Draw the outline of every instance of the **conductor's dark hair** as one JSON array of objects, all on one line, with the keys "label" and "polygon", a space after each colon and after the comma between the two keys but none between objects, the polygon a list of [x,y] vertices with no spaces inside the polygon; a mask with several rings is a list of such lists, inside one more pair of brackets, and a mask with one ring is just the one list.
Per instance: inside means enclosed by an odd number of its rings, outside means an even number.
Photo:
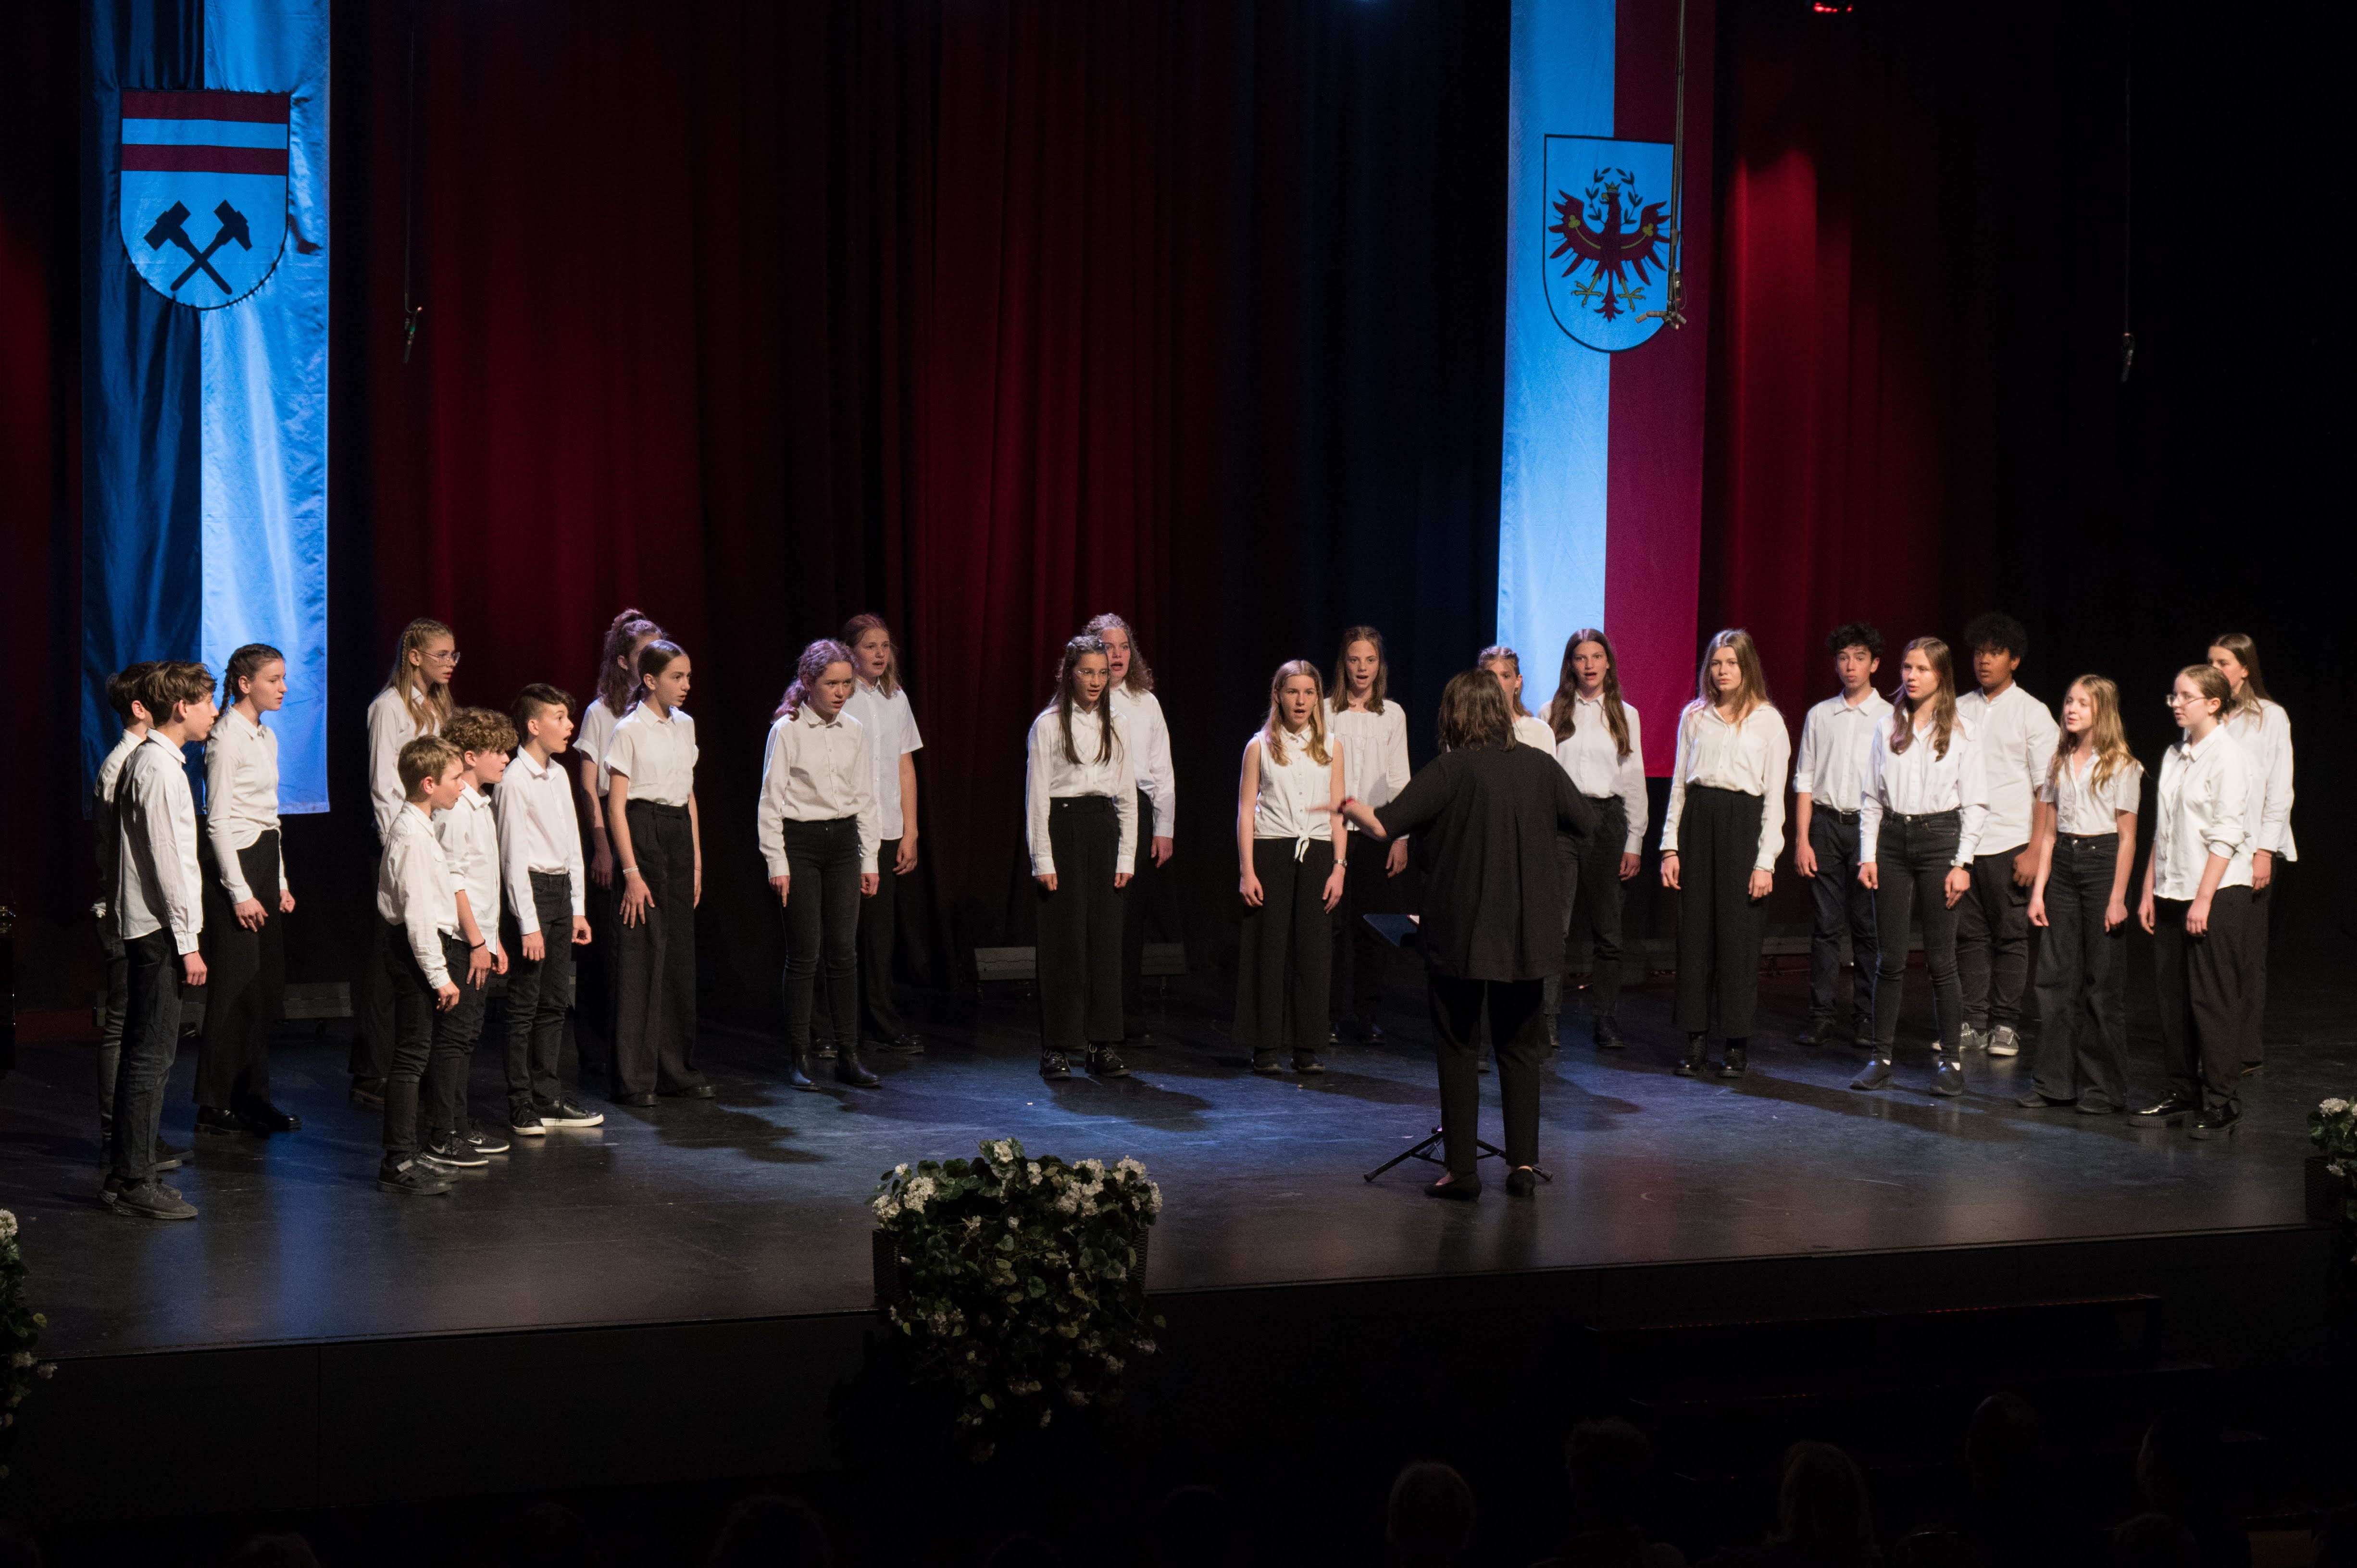
[{"label": "conductor's dark hair", "polygon": [[1438,743],[1443,750],[1477,749],[1506,750],[1513,745],[1513,715],[1496,674],[1485,667],[1453,675],[1443,690],[1437,718]]},{"label": "conductor's dark hair", "polygon": [[1966,628],[1965,646],[1974,652],[1992,648],[2001,650],[2018,659],[2026,659],[2029,646],[2026,628],[2014,617],[2000,611],[1989,611],[1975,618]]},{"label": "conductor's dark hair", "polygon": [[1826,651],[1837,656],[1850,647],[1864,647],[1873,660],[1880,660],[1885,650],[1884,639],[1877,628],[1870,623],[1861,621],[1842,624],[1834,628],[1825,639]]}]

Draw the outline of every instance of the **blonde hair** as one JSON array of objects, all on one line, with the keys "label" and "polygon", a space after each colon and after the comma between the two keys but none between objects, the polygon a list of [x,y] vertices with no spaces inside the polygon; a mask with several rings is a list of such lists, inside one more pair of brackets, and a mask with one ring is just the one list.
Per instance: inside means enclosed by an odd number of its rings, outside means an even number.
[{"label": "blonde hair", "polygon": [[1723,647],[1735,652],[1741,681],[1737,693],[1737,723],[1748,718],[1756,709],[1770,705],[1763,670],[1755,642],[1744,628],[1727,628],[1715,633],[1705,649],[1697,670],[1695,700],[1686,711],[1691,714],[1717,706],[1718,697],[1710,682],[1710,657]]},{"label": "blonde hair", "polygon": [[1901,656],[1901,676],[1890,697],[1894,711],[1889,748],[1893,755],[1904,753],[1912,744],[1918,705],[1908,697],[1903,671],[1905,654],[1921,650],[1939,679],[1939,685],[1930,698],[1935,758],[1944,758],[1957,719],[1953,659],[1949,646],[1940,639],[1921,636],[1908,643]]},{"label": "blonde hair", "polygon": [[422,736],[436,733],[456,709],[447,682],[428,681],[422,663],[412,665],[410,656],[441,637],[456,638],[451,627],[429,618],[418,618],[408,624],[401,633],[387,685],[393,691],[416,731]]},{"label": "blonde hair", "polygon": [[[847,650],[855,650],[862,637],[869,630],[882,630],[887,637],[888,653],[885,670],[876,684],[877,690],[888,698],[897,693],[902,687],[899,673],[897,640],[883,618],[871,612],[863,612],[850,618],[844,625],[838,641]],[[797,703],[780,704],[780,714],[788,705],[799,707]]]},{"label": "blonde hair", "polygon": [[1269,706],[1263,728],[1263,736],[1274,763],[1282,768],[1286,762],[1284,741],[1285,730],[1279,699],[1288,680],[1304,676],[1312,681],[1315,695],[1309,713],[1308,751],[1312,760],[1323,766],[1331,763],[1324,715],[1325,688],[1317,666],[1305,660],[1294,660],[1279,665],[1271,682]]},{"label": "blonde hair", "polygon": [[1128,669],[1120,685],[1134,695],[1152,692],[1155,682],[1153,673],[1144,657],[1135,628],[1117,613],[1106,612],[1092,618],[1083,628],[1083,635],[1093,637],[1102,641],[1105,631],[1117,628],[1125,632],[1129,647]]},{"label": "blonde hair", "polygon": [[[2093,714],[2088,733],[2095,757],[2090,783],[2098,789],[2123,768],[2134,765],[2134,757],[2126,739],[2117,683],[2105,677],[2090,673],[2078,677],[2071,683],[2086,693]],[[2057,746],[2050,766],[2047,782],[2051,789],[2065,764],[2065,756],[2076,746],[2066,735],[2064,744]]]}]

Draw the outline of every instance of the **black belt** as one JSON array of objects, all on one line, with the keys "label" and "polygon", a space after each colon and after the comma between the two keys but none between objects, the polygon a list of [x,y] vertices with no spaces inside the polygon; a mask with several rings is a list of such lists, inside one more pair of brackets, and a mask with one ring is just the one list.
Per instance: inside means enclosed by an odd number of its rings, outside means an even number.
[{"label": "black belt", "polygon": [[1052,798],[1049,803],[1051,811],[1065,811],[1084,810],[1112,811],[1118,810],[1114,797],[1092,794],[1080,796]]},{"label": "black belt", "polygon": [[2117,839],[2119,835],[2116,830],[2096,833],[2060,833],[2061,838],[2081,843],[2091,843],[2104,839]]},{"label": "black belt", "polygon": [[1827,807],[1814,808],[1813,813],[1828,816],[1844,822],[1855,822],[1862,819],[1862,810],[1844,810]]},{"label": "black belt", "polygon": [[628,809],[631,811],[644,811],[660,816],[683,818],[687,815],[687,808],[683,805],[672,805],[654,801],[633,799],[628,801]]},{"label": "black belt", "polygon": [[1924,824],[1938,824],[1960,820],[1960,809],[1952,808],[1943,811],[1910,815],[1902,813],[1886,812],[1883,819],[1885,822],[1895,822],[1909,825]]}]

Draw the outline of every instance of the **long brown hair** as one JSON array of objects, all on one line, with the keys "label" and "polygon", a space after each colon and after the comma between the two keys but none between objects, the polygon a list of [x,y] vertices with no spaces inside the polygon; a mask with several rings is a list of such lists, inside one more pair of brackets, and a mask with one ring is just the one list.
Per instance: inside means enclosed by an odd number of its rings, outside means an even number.
[{"label": "long brown hair", "polygon": [[1377,658],[1376,671],[1368,693],[1369,712],[1380,714],[1384,711],[1389,671],[1385,644],[1381,631],[1371,626],[1361,625],[1348,628],[1342,632],[1336,661],[1337,676],[1330,696],[1331,709],[1338,714],[1348,710],[1350,699],[1347,671],[1349,650],[1355,642],[1365,641],[1373,644]]},{"label": "long brown hair", "polygon": [[1710,682],[1709,669],[1712,655],[1723,647],[1736,654],[1740,678],[1737,697],[1738,724],[1759,708],[1771,705],[1758,650],[1747,630],[1728,628],[1714,634],[1705,648],[1697,669],[1695,702],[1686,711],[1691,714],[1717,706],[1718,695]]},{"label": "long brown hair", "polygon": [[[855,650],[861,638],[869,630],[882,630],[886,634],[889,650],[884,673],[876,684],[878,691],[888,699],[903,688],[899,674],[897,641],[885,619],[871,612],[863,612],[849,618],[843,627],[838,641],[847,650]],[[856,673],[857,663],[855,658],[854,667]]]},{"label": "long brown hair", "polygon": [[661,674],[673,661],[684,655],[685,650],[674,642],[658,637],[638,651],[633,669],[634,688],[630,699],[630,706],[634,708],[645,701],[649,692],[646,677]]},{"label": "long brown hair", "polygon": [[[1495,662],[1509,662],[1517,676],[1521,675],[1519,655],[1512,648],[1503,645],[1492,645],[1482,650],[1477,659],[1477,668],[1486,670]],[[1532,716],[1518,694],[1508,700],[1510,716]],[[1500,693],[1504,694],[1501,682]]]},{"label": "long brown hair", "polygon": [[[1076,707],[1075,671],[1081,659],[1092,653],[1109,658],[1109,652],[1100,637],[1085,633],[1069,639],[1062,656],[1053,706],[1058,715],[1063,750],[1067,762],[1075,767],[1083,765],[1072,732],[1072,714]],[[1105,696],[1100,698],[1097,709],[1100,729],[1100,745],[1096,762],[1101,765],[1112,762],[1114,752],[1113,716],[1109,707],[1110,684]]]},{"label": "long brown hair", "polygon": [[614,618],[605,634],[601,645],[596,692],[607,709],[617,720],[637,699],[633,653],[640,639],[657,639],[665,637],[663,629],[635,607],[622,609]]},{"label": "long brown hair", "polygon": [[[2106,677],[2092,673],[2080,676],[2071,683],[2085,691],[2093,713],[2089,733],[2095,755],[2091,785],[2098,790],[2123,768],[2132,765],[2135,757],[2126,737],[2118,685]],[[2052,789],[2065,764],[2065,757],[2076,746],[2066,733],[2062,745],[2058,745],[2049,766],[2048,785]]]},{"label": "long brown hair", "polygon": [[1512,734],[1513,714],[1502,687],[1492,671],[1483,665],[1452,677],[1444,688],[1437,714],[1437,737],[1442,750],[1476,749],[1505,750],[1515,745]]},{"label": "long brown hair", "polygon": [[1613,737],[1618,757],[1626,758],[1631,750],[1628,722],[1617,673],[1617,654],[1601,628],[1585,628],[1575,630],[1566,643],[1557,689],[1544,715],[1559,742],[1574,735],[1578,682],[1574,665],[1576,651],[1583,642],[1594,642],[1602,649],[1608,661],[1600,690],[1600,704],[1606,723]]},{"label": "long brown hair", "polygon": [[1907,751],[1914,739],[1917,705],[1909,699],[1904,676],[1905,654],[1921,650],[1938,677],[1939,683],[1930,699],[1935,758],[1944,758],[1958,718],[1953,660],[1950,646],[1938,638],[1920,637],[1907,643],[1900,659],[1900,680],[1889,696],[1894,712],[1889,749],[1894,756]]},{"label": "long brown hair", "polygon": [[[795,677],[785,691],[772,715],[773,720],[796,715],[814,685],[833,662],[846,662],[851,664],[856,675],[857,664],[851,650],[845,642],[823,638],[806,646],[798,658]],[[856,619],[873,621],[877,627],[883,624],[871,617],[862,617]]]},{"label": "long brown hair", "polygon": [[452,628],[436,619],[419,617],[405,627],[398,639],[393,668],[387,684],[393,689],[419,736],[436,733],[456,709],[447,682],[427,681],[422,663],[413,667],[409,656],[439,637],[456,638]]},{"label": "long brown hair", "polygon": [[1083,634],[1096,638],[1102,642],[1104,631],[1118,628],[1125,633],[1129,648],[1128,670],[1120,684],[1134,695],[1145,694],[1154,689],[1154,675],[1144,657],[1135,628],[1117,613],[1105,612],[1092,618],[1083,628]]},{"label": "long brown hair", "polygon": [[2209,647],[2224,649],[2245,669],[2245,679],[2241,695],[2231,698],[2225,713],[2230,714],[2246,708],[2255,708],[2271,699],[2264,682],[2255,640],[2246,633],[2231,631],[2219,634],[2210,639]]},{"label": "long brown hair", "polygon": [[1311,680],[1316,695],[1309,713],[1308,751],[1312,760],[1321,765],[1331,764],[1324,716],[1325,687],[1318,667],[1305,660],[1294,660],[1278,666],[1271,682],[1269,706],[1263,728],[1263,735],[1273,762],[1282,768],[1286,761],[1284,741],[1285,728],[1278,699],[1287,681],[1303,675]]}]

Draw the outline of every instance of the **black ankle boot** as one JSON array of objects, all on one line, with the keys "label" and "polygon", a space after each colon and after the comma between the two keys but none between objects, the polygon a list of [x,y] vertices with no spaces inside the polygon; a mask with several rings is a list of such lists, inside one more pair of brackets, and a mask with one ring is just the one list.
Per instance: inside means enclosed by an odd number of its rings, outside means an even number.
[{"label": "black ankle boot", "polygon": [[1857,1077],[1850,1084],[1851,1089],[1860,1090],[1877,1090],[1889,1087],[1892,1080],[1891,1070],[1891,1059],[1887,1048],[1878,1047]]},{"label": "black ankle boot", "polygon": [[790,1088],[800,1090],[816,1091],[817,1086],[811,1074],[809,1058],[805,1052],[796,1051],[791,1055],[786,1082]]},{"label": "black ankle boot", "polygon": [[1694,1034],[1689,1036],[1687,1055],[1674,1070],[1678,1077],[1697,1078],[1708,1065],[1706,1035]]}]

